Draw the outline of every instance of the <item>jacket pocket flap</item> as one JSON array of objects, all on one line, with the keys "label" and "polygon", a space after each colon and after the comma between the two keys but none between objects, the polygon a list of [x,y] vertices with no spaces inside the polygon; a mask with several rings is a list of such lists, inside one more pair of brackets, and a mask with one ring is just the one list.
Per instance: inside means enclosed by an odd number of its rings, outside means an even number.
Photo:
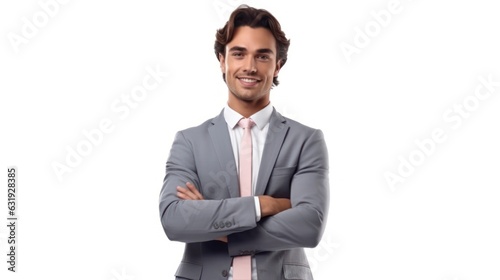
[{"label": "jacket pocket flap", "polygon": [[272,175],[270,176],[281,176],[286,175],[290,176],[291,175],[295,172],[296,168],[296,166],[292,166],[294,167],[275,167],[272,172]]},{"label": "jacket pocket flap", "polygon": [[311,271],[309,267],[300,265],[284,264],[283,268],[284,274],[284,278],[292,280],[292,279],[299,280],[313,280],[313,277]]}]

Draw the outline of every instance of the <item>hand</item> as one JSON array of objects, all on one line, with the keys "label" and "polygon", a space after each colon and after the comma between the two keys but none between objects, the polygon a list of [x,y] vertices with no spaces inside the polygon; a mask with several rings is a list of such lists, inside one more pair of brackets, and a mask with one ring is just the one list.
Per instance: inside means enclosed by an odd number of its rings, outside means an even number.
[{"label": "hand", "polygon": [[177,196],[182,199],[185,200],[204,200],[203,196],[201,194],[192,183],[188,182],[186,184],[186,188],[179,186],[177,186]]},{"label": "hand", "polygon": [[270,196],[266,195],[262,195],[264,196],[259,196],[259,200],[261,209],[261,217],[264,217],[274,215],[291,208],[291,203],[289,199],[285,198],[274,198]]},{"label": "hand", "polygon": [[216,240],[227,243],[228,241],[227,236],[222,236],[224,237],[217,238]]}]

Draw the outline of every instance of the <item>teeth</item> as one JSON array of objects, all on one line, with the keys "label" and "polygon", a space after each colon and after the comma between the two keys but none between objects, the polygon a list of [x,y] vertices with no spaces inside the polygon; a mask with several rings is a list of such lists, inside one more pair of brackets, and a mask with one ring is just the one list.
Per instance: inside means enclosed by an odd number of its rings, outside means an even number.
[{"label": "teeth", "polygon": [[241,78],[242,81],[250,83],[255,82],[258,80],[254,79]]}]

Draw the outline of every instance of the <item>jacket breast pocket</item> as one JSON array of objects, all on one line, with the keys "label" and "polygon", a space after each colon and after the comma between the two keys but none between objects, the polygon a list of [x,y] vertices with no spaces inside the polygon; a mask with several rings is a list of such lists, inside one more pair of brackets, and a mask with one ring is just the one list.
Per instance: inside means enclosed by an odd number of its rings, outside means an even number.
[{"label": "jacket breast pocket", "polygon": [[200,265],[185,262],[181,262],[175,274],[176,278],[176,280],[199,280],[201,276],[202,268],[202,266]]}]

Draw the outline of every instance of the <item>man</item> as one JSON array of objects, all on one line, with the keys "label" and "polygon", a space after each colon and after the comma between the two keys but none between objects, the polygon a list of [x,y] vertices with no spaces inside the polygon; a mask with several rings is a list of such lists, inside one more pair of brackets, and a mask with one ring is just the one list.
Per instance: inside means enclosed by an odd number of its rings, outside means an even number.
[{"label": "man", "polygon": [[236,280],[313,279],[303,248],[318,246],[326,223],[329,199],[328,160],[326,147],[322,132],[305,126],[282,116],[270,105],[270,91],[273,85],[278,85],[278,73],[286,62],[289,42],[275,17],[265,10],[257,9],[242,5],[232,13],[226,25],[216,33],[215,53],[219,60],[223,78],[228,88],[228,103],[220,114],[198,126],[177,132],[166,166],[166,174],[160,196],[160,213],[162,225],[169,239],[186,243],[184,255],[176,273],[176,279],[232,279]]}]

